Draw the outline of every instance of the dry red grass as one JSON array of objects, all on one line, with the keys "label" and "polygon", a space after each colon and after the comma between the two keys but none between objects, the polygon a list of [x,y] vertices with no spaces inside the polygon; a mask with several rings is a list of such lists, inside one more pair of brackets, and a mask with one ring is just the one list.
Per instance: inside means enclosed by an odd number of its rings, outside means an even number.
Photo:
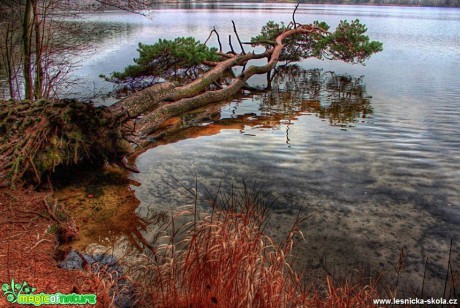
[{"label": "dry red grass", "polygon": [[[48,193],[44,192],[33,192],[20,190],[12,191],[3,187],[0,191],[0,284],[8,283],[13,279],[17,282],[26,282],[37,289],[36,294],[41,292],[50,294],[58,292],[63,293],[98,293],[98,307],[110,307],[112,299],[109,295],[110,281],[92,273],[74,270],[65,270],[57,267],[57,262],[54,258],[56,245],[56,234],[48,231],[52,230],[53,222],[47,218],[47,212],[44,199]],[[6,307],[11,306],[4,297],[0,295],[0,307]]]},{"label": "dry red grass", "polygon": [[[259,207],[246,204],[242,212],[230,210],[216,211],[194,223],[190,223],[181,241],[175,243],[173,237],[169,237],[167,242],[159,246],[155,256],[156,262],[150,266],[151,276],[148,282],[153,305],[161,307],[311,307],[372,307],[372,298],[378,298],[375,284],[367,285],[360,283],[352,285],[349,281],[336,287],[329,277],[326,282],[327,286],[324,292],[302,289],[301,278],[293,269],[291,253],[294,243],[294,235],[301,232],[294,226],[283,245],[279,245],[261,231],[265,218]],[[178,232],[173,230],[173,234]]]},{"label": "dry red grass", "polygon": [[[378,298],[375,283],[368,284],[347,282],[335,285],[329,277],[325,283],[326,287],[321,291],[303,290],[300,276],[294,271],[290,256],[294,243],[294,235],[300,233],[295,225],[283,245],[278,244],[261,231],[267,212],[257,204],[246,202],[237,210],[233,209],[217,210],[195,222],[191,221],[181,225],[182,232],[173,226],[170,235],[163,238],[163,244],[158,246],[154,256],[142,269],[148,273],[144,282],[144,300],[135,305],[150,307],[330,307],[372,307],[372,298]],[[76,271],[59,269],[55,260],[56,234],[48,233],[54,222],[48,219],[44,199],[47,193],[41,193],[0,189],[0,283],[8,282],[13,278],[19,282],[26,281],[40,292],[49,293],[97,293],[98,307],[114,307],[113,295],[108,291],[117,283],[102,272],[95,274],[88,271]],[[194,211],[185,211],[177,215],[182,218],[188,214],[195,215]],[[0,297],[0,307],[8,306],[4,297]]]},{"label": "dry red grass", "polygon": [[309,301],[309,306],[316,307],[339,307],[343,308],[364,307],[374,307],[373,300],[374,299],[380,298],[377,288],[378,281],[371,281],[367,284],[360,282],[354,284],[348,281],[340,285],[335,285],[329,275],[327,277],[327,291],[325,296],[320,296],[320,292],[312,292]]},{"label": "dry red grass", "polygon": [[185,250],[179,250],[170,244],[166,244],[160,247],[164,263],[157,268],[162,272],[157,282],[159,286],[153,288],[155,301],[164,307],[179,306],[196,306],[217,304],[226,307],[282,307],[284,303],[301,300],[302,294],[298,292],[299,282],[295,274],[288,265],[284,251],[276,246],[268,237],[261,233],[257,224],[243,214],[222,212],[209,216],[198,222],[195,228],[179,245],[187,245]]}]

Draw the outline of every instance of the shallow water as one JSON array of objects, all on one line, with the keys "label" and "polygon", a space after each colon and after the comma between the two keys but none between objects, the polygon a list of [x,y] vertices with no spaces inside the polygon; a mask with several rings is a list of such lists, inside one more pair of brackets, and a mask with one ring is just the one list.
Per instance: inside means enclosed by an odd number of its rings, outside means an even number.
[{"label": "shallow water", "polygon": [[[141,173],[130,176],[142,185],[134,188],[141,203],[138,211],[141,216],[150,209],[167,210],[187,203],[172,186],[177,185],[174,179],[186,186],[193,187],[197,178],[202,192],[207,188],[216,191],[222,180],[222,187],[241,186],[242,180],[260,185],[277,201],[273,209],[276,217],[269,232],[279,237],[290,224],[298,208],[311,215],[304,227],[308,245],[299,247],[305,263],[314,269],[326,257],[330,268],[355,268],[364,264],[375,271],[384,270],[393,274],[403,247],[405,266],[403,279],[420,288],[425,261],[428,256],[427,276],[434,296],[442,290],[447,263],[450,239],[454,238],[452,264],[457,270],[460,266],[460,172],[458,168],[460,161],[460,76],[460,9],[306,5],[298,9],[297,22],[324,20],[334,26],[342,19],[359,19],[368,26],[370,38],[384,42],[384,51],[368,61],[366,66],[352,66],[345,63],[309,60],[299,64],[301,69],[321,68],[324,75],[328,71],[362,78],[372,111],[357,110],[351,119],[336,125],[317,108],[297,108],[296,102],[285,97],[279,108],[267,108],[267,97],[263,95],[245,96],[201,111],[203,124],[170,138],[174,142],[157,146],[138,157],[136,163]],[[85,60],[78,74],[106,90],[112,86],[91,77],[126,67],[136,55],[137,42],[152,43],[161,38],[190,35],[204,41],[214,25],[223,38],[232,33],[231,20],[235,20],[242,41],[250,40],[267,20],[290,22],[293,5],[274,4],[267,7],[255,4],[233,4],[222,6],[201,6],[197,9],[159,9],[151,20],[138,16],[115,12],[86,16],[89,21],[126,23],[130,25],[130,31],[114,33],[99,45],[97,53]],[[321,106],[330,106],[331,100],[326,90],[319,99]],[[259,86],[265,78],[254,78],[251,83]],[[303,76],[295,82],[299,85],[306,84]]]}]

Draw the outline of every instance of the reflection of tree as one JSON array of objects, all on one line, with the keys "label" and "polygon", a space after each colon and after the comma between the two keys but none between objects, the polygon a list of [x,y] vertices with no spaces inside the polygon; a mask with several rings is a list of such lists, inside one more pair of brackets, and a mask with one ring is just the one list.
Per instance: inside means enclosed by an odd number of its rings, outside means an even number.
[{"label": "reflection of tree", "polygon": [[263,94],[260,110],[264,115],[275,114],[284,114],[288,120],[300,112],[316,113],[320,118],[329,119],[330,124],[334,126],[340,126],[358,122],[372,112],[370,104],[370,97],[366,95],[365,89],[362,83],[362,77],[357,78],[347,75],[338,75],[333,72],[323,72],[318,69],[306,70],[296,66],[287,66],[283,67],[279,67],[272,81],[273,87],[272,91]]},{"label": "reflection of tree", "polygon": [[[222,129],[237,129],[244,133],[246,127],[279,129],[285,124],[286,134],[286,143],[289,144],[289,126],[300,116],[306,114],[314,114],[323,119],[328,119],[331,125],[344,127],[349,126],[366,118],[372,111],[370,103],[370,96],[367,96],[361,77],[357,78],[347,75],[338,75],[333,72],[323,72],[319,69],[305,70],[298,66],[278,67],[272,81],[272,88],[263,90],[259,90],[233,100],[234,108],[231,117],[222,118],[221,109],[223,104],[216,104],[195,110],[165,122],[154,137],[158,138],[163,136],[167,136],[166,140],[160,143],[174,142],[179,140],[201,136],[218,134]],[[238,113],[239,104],[246,98],[251,98],[260,104],[258,113]]]},{"label": "reflection of tree", "polygon": [[[89,243],[96,243],[113,248],[115,244],[124,247],[135,248],[134,253],[138,253],[144,249],[151,250],[153,245],[161,234],[155,230],[161,230],[169,221],[167,213],[146,207],[138,213],[139,202],[129,185],[139,186],[141,184],[128,179],[109,166],[102,172],[81,168],[55,175],[54,179],[57,183],[55,196],[59,204],[71,210],[70,214],[81,228],[79,241],[71,244],[82,247]],[[90,197],[82,199],[71,198],[75,193]],[[75,173],[79,176],[75,178],[70,177],[69,173]],[[146,232],[151,232],[147,239]]]}]

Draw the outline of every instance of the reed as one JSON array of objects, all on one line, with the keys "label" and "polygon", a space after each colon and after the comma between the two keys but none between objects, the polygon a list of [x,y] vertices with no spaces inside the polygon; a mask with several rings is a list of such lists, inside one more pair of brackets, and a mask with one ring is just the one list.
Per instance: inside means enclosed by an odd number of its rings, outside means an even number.
[{"label": "reed", "polygon": [[[299,213],[284,243],[278,244],[263,232],[263,227],[270,213],[263,197],[259,192],[250,191],[245,187],[244,192],[237,196],[232,196],[210,198],[213,211],[196,219],[196,207],[183,210],[177,213],[171,224],[170,235],[164,237],[154,253],[154,261],[145,268],[149,271],[149,291],[151,303],[157,307],[206,307],[210,306],[223,307],[367,307],[372,305],[372,298],[378,298],[377,282],[361,283],[353,284],[349,282],[335,286],[332,277],[327,278],[327,288],[324,292],[317,290],[307,290],[303,287],[301,275],[296,272],[292,252],[295,246],[295,235],[303,236],[299,228],[300,223],[305,219]],[[188,223],[177,224],[176,220],[189,215]],[[177,229],[177,225],[181,225],[182,230]]]}]

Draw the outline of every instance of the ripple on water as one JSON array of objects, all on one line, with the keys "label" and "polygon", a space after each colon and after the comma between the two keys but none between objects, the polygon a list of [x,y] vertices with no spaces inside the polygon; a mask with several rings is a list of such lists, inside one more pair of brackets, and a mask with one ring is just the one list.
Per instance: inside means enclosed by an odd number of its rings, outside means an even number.
[{"label": "ripple on water", "polygon": [[[322,254],[328,254],[332,265],[354,267],[364,260],[376,269],[392,271],[399,261],[400,250],[404,249],[406,256],[406,280],[416,284],[420,283],[426,256],[431,260],[428,271],[436,291],[442,283],[440,274],[446,260],[446,237],[457,233],[459,207],[458,184],[459,174],[454,167],[459,158],[448,155],[459,151],[448,141],[459,139],[459,134],[452,127],[452,119],[459,114],[449,114],[446,121],[436,125],[427,123],[439,121],[440,111],[433,116],[417,110],[409,114],[404,107],[386,105],[380,114],[376,112],[370,119],[345,132],[316,116],[300,115],[288,125],[284,121],[269,129],[243,125],[243,131],[252,135],[244,135],[241,130],[224,130],[217,135],[185,140],[156,148],[141,155],[137,163],[142,172],[134,177],[143,184],[135,190],[142,201],[163,208],[179,207],[183,201],[173,193],[163,181],[169,182],[172,174],[186,184],[193,187],[196,173],[201,188],[216,188],[222,183],[224,189],[231,187],[238,188],[243,179],[263,186],[269,197],[277,200],[273,206],[274,219],[271,231],[286,229],[299,206],[311,216],[305,228],[308,243],[321,243],[312,251],[299,247],[305,261],[314,264]],[[443,226],[442,232],[432,232],[436,226]],[[439,130],[445,130],[446,134],[440,136]],[[253,97],[251,104],[259,104]]]},{"label": "ripple on water", "polygon": [[[304,227],[308,245],[299,247],[303,260],[321,272],[320,258],[326,254],[330,266],[355,268],[361,262],[368,263],[375,269],[386,269],[392,274],[399,260],[400,249],[404,248],[407,265],[404,278],[419,287],[423,275],[425,258],[429,258],[428,274],[434,297],[442,290],[442,270],[446,265],[450,237],[458,238],[460,221],[460,129],[460,90],[458,73],[460,69],[460,11],[456,9],[344,6],[308,6],[299,12],[299,19],[324,19],[334,26],[341,19],[360,18],[370,30],[370,37],[384,42],[384,51],[371,59],[366,66],[351,66],[336,62],[306,61],[299,68],[320,68],[357,77],[362,75],[368,94],[374,96],[369,102],[361,101],[345,114],[339,109],[325,108],[332,104],[324,99],[331,96],[330,91],[309,101],[304,98],[305,93],[292,93],[300,105],[285,99],[280,90],[281,99],[252,95],[221,106],[219,120],[207,125],[206,137],[196,133],[194,138],[156,147],[140,156],[136,162],[142,173],[131,176],[143,184],[136,188],[136,195],[141,201],[140,214],[149,207],[167,210],[188,203],[188,199],[179,196],[173,187],[178,185],[173,178],[190,187],[194,186],[196,174],[202,192],[205,186],[214,191],[222,180],[223,187],[240,186],[243,179],[263,185],[270,197],[276,198],[272,233],[278,235],[291,224],[294,212],[300,207],[312,215]],[[290,5],[270,4],[270,9],[259,9],[250,5],[230,4],[216,9],[194,11],[170,10],[158,14],[154,20],[140,22],[126,37],[127,44],[111,44],[116,48],[98,55],[108,63],[96,73],[83,75],[108,74],[129,64],[134,56],[138,41],[152,42],[160,37],[167,38],[187,33],[204,41],[214,25],[222,33],[232,33],[230,20],[235,20],[243,40],[247,40],[268,20],[291,20]],[[314,72],[303,79],[299,69],[292,69],[290,82],[300,82],[299,88],[307,88]],[[137,16],[113,13],[118,20],[134,25],[139,22]],[[353,120],[342,127],[332,126],[337,120],[337,114]],[[460,264],[458,242],[454,242],[453,264]],[[184,25],[178,25],[172,14],[184,20]]]}]

